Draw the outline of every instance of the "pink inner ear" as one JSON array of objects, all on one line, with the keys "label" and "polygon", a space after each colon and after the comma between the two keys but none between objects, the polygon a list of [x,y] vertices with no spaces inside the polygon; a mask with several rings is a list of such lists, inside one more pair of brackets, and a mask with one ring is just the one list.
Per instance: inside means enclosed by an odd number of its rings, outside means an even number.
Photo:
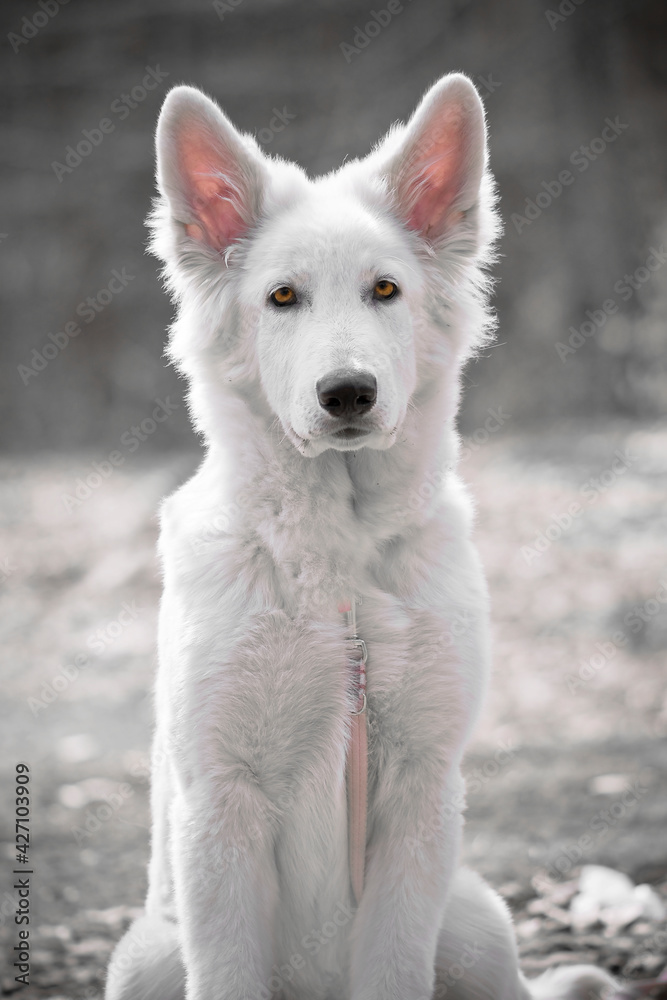
[{"label": "pink inner ear", "polygon": [[188,201],[197,218],[197,223],[186,225],[186,231],[189,236],[206,243],[218,251],[225,249],[233,240],[243,235],[249,225],[237,208],[238,200],[237,182],[238,168],[231,155],[225,157],[223,149],[214,148],[213,144],[199,133],[190,131],[183,134],[179,140],[179,157],[181,174],[184,180]]},{"label": "pink inner ear", "polygon": [[401,194],[409,206],[407,221],[409,226],[425,235],[440,235],[445,228],[458,220],[463,213],[452,213],[452,205],[461,193],[465,179],[466,149],[464,139],[464,127],[460,114],[450,111],[449,115],[439,123],[434,133],[423,135],[404,172],[405,189]]}]

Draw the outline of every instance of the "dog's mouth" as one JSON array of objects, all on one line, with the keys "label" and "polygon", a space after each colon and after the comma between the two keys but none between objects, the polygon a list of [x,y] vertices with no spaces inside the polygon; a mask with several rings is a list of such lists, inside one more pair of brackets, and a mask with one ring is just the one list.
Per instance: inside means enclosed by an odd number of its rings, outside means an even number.
[{"label": "dog's mouth", "polygon": [[330,436],[342,440],[352,440],[366,436],[371,433],[370,429],[365,429],[354,427],[347,427],[331,433]]},{"label": "dog's mouth", "polygon": [[376,450],[384,450],[392,445],[396,439],[398,427],[394,427],[389,431],[385,431],[379,428],[371,426],[366,428],[351,425],[341,428],[322,430],[306,437],[301,437],[291,426],[285,427],[287,436],[302,455],[312,457],[332,448],[338,451],[349,451],[367,447]]}]

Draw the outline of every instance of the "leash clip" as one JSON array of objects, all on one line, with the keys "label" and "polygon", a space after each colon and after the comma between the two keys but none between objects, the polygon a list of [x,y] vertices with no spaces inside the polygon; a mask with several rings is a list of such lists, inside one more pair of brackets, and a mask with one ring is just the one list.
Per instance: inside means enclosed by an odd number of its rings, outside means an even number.
[{"label": "leash clip", "polygon": [[363,715],[367,710],[366,683],[366,666],[368,655],[366,642],[357,635],[356,614],[355,603],[361,603],[359,598],[355,597],[350,601],[338,607],[343,614],[351,634],[347,636],[347,640],[356,650],[360,651],[360,655],[351,657],[350,661],[354,668],[357,678],[357,704],[361,703],[361,707],[349,713],[354,716]]},{"label": "leash clip", "polygon": [[367,705],[367,698],[365,690],[361,692],[362,704],[361,708],[355,711],[351,711],[350,715],[354,716],[358,716],[362,715],[366,713]]},{"label": "leash clip", "polygon": [[357,705],[361,700],[361,707],[354,711],[349,712],[351,715],[356,716],[366,713],[367,706],[366,685],[366,665],[368,657],[367,647],[365,641],[356,634],[356,622],[355,624],[354,633],[348,640],[354,648],[360,651],[360,657],[352,659],[357,677]]},{"label": "leash clip", "polygon": [[352,644],[354,646],[362,650],[362,654],[358,662],[361,664],[366,665],[368,657],[367,648],[364,640],[355,635],[349,638],[349,640]]}]

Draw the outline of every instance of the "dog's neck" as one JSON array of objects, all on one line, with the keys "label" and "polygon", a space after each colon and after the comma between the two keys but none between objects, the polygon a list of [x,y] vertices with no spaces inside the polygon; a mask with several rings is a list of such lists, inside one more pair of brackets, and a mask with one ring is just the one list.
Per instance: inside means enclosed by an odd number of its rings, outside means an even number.
[{"label": "dog's neck", "polygon": [[444,411],[443,400],[452,398],[452,385],[447,392],[435,392],[411,405],[396,443],[384,451],[363,448],[345,453],[331,449],[314,458],[303,457],[289,441],[280,426],[246,410],[245,432],[235,436],[221,452],[211,447],[210,461],[221,468],[220,493],[233,507],[238,530],[244,537],[256,539],[270,556],[278,572],[291,581],[290,587],[308,593],[311,602],[321,590],[321,600],[339,599],[360,587],[371,572],[380,571],[385,552],[409,536],[413,549],[433,517],[443,485],[455,461],[457,441],[453,414]]}]

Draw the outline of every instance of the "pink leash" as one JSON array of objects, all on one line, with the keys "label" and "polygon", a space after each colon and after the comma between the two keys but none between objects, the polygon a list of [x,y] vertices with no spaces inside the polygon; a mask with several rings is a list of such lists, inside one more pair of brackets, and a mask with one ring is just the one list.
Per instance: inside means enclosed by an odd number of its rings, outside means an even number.
[{"label": "pink leash", "polygon": [[355,650],[349,657],[355,708],[351,713],[350,738],[346,762],[348,813],[348,847],[351,884],[356,902],[359,903],[363,891],[367,826],[367,772],[368,768],[366,694],[366,673],[367,651],[365,641],[357,636],[355,599],[338,606],[350,633],[347,638]]}]

